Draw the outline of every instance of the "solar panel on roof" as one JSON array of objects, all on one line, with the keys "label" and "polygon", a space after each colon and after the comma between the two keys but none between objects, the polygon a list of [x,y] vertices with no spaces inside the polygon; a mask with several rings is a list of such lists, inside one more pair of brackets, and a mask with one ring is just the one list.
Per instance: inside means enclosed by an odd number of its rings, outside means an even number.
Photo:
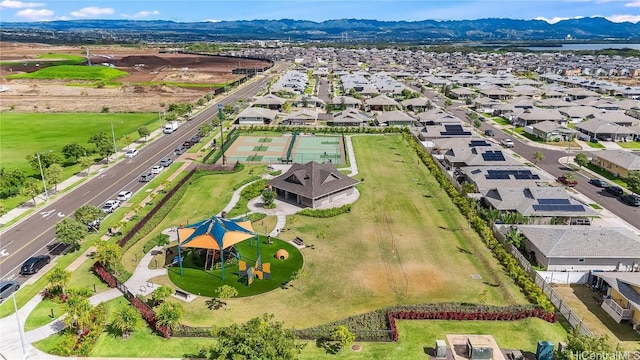
[{"label": "solar panel on roof", "polygon": [[584,207],[581,205],[568,205],[548,204],[536,204],[532,206],[534,210],[539,211],[557,211],[578,212],[582,212],[586,211]]},{"label": "solar panel on roof", "polygon": [[485,146],[489,146],[491,145],[484,140],[472,140],[469,142],[469,146],[472,147]]},{"label": "solar panel on roof", "polygon": [[470,172],[473,174],[477,174],[483,172],[479,169],[476,169]]},{"label": "solar panel on roof", "polygon": [[541,204],[555,204],[562,205],[566,204],[566,205],[570,204],[570,203],[569,199],[559,199],[555,198],[557,199],[538,199],[538,203]]}]

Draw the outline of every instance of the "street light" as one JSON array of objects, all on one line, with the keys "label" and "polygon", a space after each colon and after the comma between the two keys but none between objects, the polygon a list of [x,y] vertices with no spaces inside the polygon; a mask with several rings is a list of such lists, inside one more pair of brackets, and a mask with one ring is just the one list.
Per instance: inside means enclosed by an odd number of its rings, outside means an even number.
[{"label": "street light", "polygon": [[223,167],[226,163],[226,161],[224,153],[224,146],[223,125],[223,114],[222,109],[223,111],[223,106],[220,102],[217,106],[218,108],[218,113],[219,121],[221,129],[221,144],[222,162]]},{"label": "street light", "polygon": [[114,161],[118,160],[117,159],[117,151],[116,140],[115,136],[113,123],[111,123],[112,136],[113,140],[114,152]]},{"label": "street light", "polygon": [[40,153],[37,153],[37,157],[39,166],[45,194],[46,201],[50,200],[49,199],[49,197],[45,179],[42,166],[40,157]]}]

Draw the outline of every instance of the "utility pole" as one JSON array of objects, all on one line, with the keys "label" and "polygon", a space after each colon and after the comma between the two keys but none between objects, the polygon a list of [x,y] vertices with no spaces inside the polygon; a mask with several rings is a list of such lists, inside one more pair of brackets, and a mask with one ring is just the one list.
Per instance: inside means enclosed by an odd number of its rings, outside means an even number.
[{"label": "utility pole", "polygon": [[220,129],[221,142],[222,162],[223,167],[226,163],[226,161],[224,153],[224,146],[223,125],[223,106],[220,102],[217,106],[218,108],[218,114],[220,126],[221,130]]},{"label": "utility pole", "polygon": [[18,325],[18,329],[20,337],[23,355],[24,360],[29,359],[29,356],[27,352],[26,352],[24,336],[23,328],[22,328],[19,315],[16,301],[15,296],[15,292],[12,296],[14,305],[14,307],[16,318]]},{"label": "utility pole", "polygon": [[49,199],[48,192],[46,184],[42,166],[39,152],[38,151],[37,156],[39,166],[45,194],[46,201],[50,200]]},{"label": "utility pole", "polygon": [[112,136],[113,140],[114,150],[114,161],[118,160],[117,159],[117,149],[115,135],[113,124],[112,122],[111,124]]}]

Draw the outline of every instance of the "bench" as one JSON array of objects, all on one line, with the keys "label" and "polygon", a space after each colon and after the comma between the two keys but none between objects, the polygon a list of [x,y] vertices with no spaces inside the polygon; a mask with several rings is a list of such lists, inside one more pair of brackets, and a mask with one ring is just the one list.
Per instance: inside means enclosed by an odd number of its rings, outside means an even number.
[{"label": "bench", "polygon": [[175,291],[175,295],[183,297],[184,299],[188,299],[190,294],[181,290],[177,289]]},{"label": "bench", "polygon": [[301,246],[305,246],[304,242],[301,238],[297,237],[292,241],[297,245]]}]

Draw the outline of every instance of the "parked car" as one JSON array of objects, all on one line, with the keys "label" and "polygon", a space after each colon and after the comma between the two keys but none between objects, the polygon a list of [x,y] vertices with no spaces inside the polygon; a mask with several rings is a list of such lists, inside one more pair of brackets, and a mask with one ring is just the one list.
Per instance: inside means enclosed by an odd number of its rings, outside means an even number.
[{"label": "parked car", "polygon": [[139,179],[140,182],[147,182],[151,181],[154,177],[155,176],[153,173],[149,172],[142,174]]},{"label": "parked car", "polygon": [[111,213],[117,209],[120,205],[120,201],[118,200],[109,200],[103,205],[102,210],[107,213]]},{"label": "parked car", "polygon": [[493,130],[492,129],[488,129],[484,131],[484,133],[485,135],[493,137],[495,135]]},{"label": "parked car", "polygon": [[595,178],[589,180],[589,183],[597,187],[601,188],[605,188],[609,186],[609,184],[605,181],[601,179]]},{"label": "parked car", "polygon": [[573,187],[577,185],[577,181],[575,180],[570,180],[568,179],[564,176],[560,176],[558,179],[558,181],[569,187]]},{"label": "parked car", "polygon": [[182,147],[189,149],[190,148],[194,145],[192,141],[191,143],[191,140],[187,140],[183,142]]},{"label": "parked car", "polygon": [[154,174],[159,174],[164,168],[164,167],[160,165],[156,165],[151,168],[151,173]]},{"label": "parked car", "polygon": [[618,186],[609,186],[605,188],[605,190],[606,192],[611,194],[617,197],[618,196],[620,196],[624,194],[624,192],[622,188]]},{"label": "parked car", "polygon": [[132,193],[131,191],[122,191],[118,194],[117,199],[119,201],[125,201],[131,198],[133,194]]},{"label": "parked car", "polygon": [[170,158],[163,158],[160,162],[159,164],[163,167],[167,167],[171,165],[173,162],[174,161]]},{"label": "parked car", "polygon": [[513,141],[513,140],[506,138],[508,139],[504,139],[501,141],[502,145],[508,148],[514,147],[515,145]]},{"label": "parked car", "polygon": [[621,200],[625,203],[632,206],[640,207],[640,197],[639,195],[631,194],[626,194],[621,197]]},{"label": "parked car", "polygon": [[201,138],[199,135],[195,135],[191,137],[190,142],[194,144],[200,142]]},{"label": "parked car", "polygon": [[1,302],[19,289],[20,286],[18,282],[14,281],[4,281],[0,282],[0,302]]},{"label": "parked car", "polygon": [[180,155],[184,154],[187,150],[188,149],[182,146],[180,147],[179,147],[174,150],[174,154],[179,155]]},{"label": "parked car", "polygon": [[100,228],[101,223],[101,219],[97,219],[92,221],[88,224],[87,225],[87,231],[90,232],[98,232]]},{"label": "parked car", "polygon": [[140,152],[136,149],[129,149],[131,150],[127,150],[125,154],[125,158],[132,158],[138,155],[139,153]]},{"label": "parked car", "polygon": [[25,275],[29,275],[37,273],[41,269],[48,264],[49,264],[51,259],[49,255],[41,255],[35,256],[30,258],[25,261],[21,267],[20,274]]}]

